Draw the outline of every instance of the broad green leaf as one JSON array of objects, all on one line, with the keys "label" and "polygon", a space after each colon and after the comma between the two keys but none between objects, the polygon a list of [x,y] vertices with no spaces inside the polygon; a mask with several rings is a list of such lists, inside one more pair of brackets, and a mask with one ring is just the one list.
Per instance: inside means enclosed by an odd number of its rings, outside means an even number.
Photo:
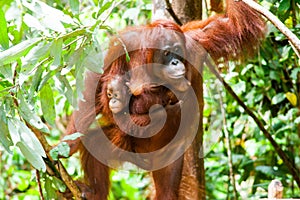
[{"label": "broad green leaf", "polygon": [[293,80],[297,80],[298,76],[298,75],[300,72],[300,68],[298,67],[299,68],[294,68],[292,71],[291,76]]},{"label": "broad green leaf", "polygon": [[36,63],[41,60],[49,56],[50,48],[50,47],[52,43],[40,42],[40,43],[31,49],[26,56],[22,60],[23,65],[22,66],[22,71],[29,72],[31,71],[33,67],[36,67]]},{"label": "broad green leaf", "polygon": [[271,70],[273,71],[270,71],[270,76],[269,74],[270,78],[270,79],[275,80],[278,82],[280,82],[280,76],[279,72],[275,71]]},{"label": "broad green leaf", "polygon": [[69,0],[70,6],[73,14],[78,14],[79,12],[79,0]]},{"label": "broad green leaf", "polygon": [[244,130],[245,124],[244,123],[238,122],[239,123],[235,123],[234,126],[233,134],[236,136],[238,136],[241,132],[242,134],[243,128]]},{"label": "broad green leaf", "polygon": [[55,124],[55,115],[56,117],[54,102],[53,91],[49,84],[47,84],[41,89],[40,94],[41,107],[42,109],[43,115],[45,119],[50,125],[54,126]]},{"label": "broad green leaf", "polygon": [[39,20],[35,17],[27,13],[26,12],[23,18],[24,23],[28,26],[28,27],[33,28],[40,31],[45,32],[46,32],[46,28],[40,23],[40,20]]},{"label": "broad green leaf", "polygon": [[1,74],[8,80],[12,83],[13,83],[13,73],[12,66],[10,65],[2,65],[4,66],[0,66],[0,74]]},{"label": "broad green leaf", "polygon": [[38,90],[39,84],[41,83],[42,79],[42,74],[44,70],[44,67],[43,66],[39,66],[34,75],[32,79],[31,86],[30,85],[30,90],[29,101],[31,101],[31,98],[34,97],[34,92]]},{"label": "broad green leaf", "polygon": [[282,0],[280,3],[280,4],[278,8],[279,13],[283,13],[287,12],[287,11],[290,7],[290,5],[291,1],[289,0]]},{"label": "broad green leaf", "polygon": [[236,94],[240,95],[241,94],[246,91],[246,83],[245,82],[240,80],[237,84],[233,85],[232,87]]},{"label": "broad green leaf", "polygon": [[35,113],[29,106],[25,100],[22,95],[19,96],[20,102],[19,107],[19,111],[22,117],[30,124],[39,130],[46,133],[49,133],[49,129],[48,128]]},{"label": "broad green leaf", "polygon": [[255,66],[254,69],[256,74],[259,78],[263,78],[264,76],[264,69],[260,66]]},{"label": "broad green leaf", "polygon": [[21,151],[24,156],[30,163],[34,168],[40,170],[44,172],[46,171],[46,167],[45,163],[42,158],[39,154],[29,147],[23,142],[19,142],[15,145],[19,147]]},{"label": "broad green leaf", "polygon": [[65,157],[69,157],[70,151],[70,147],[66,142],[62,142],[57,145],[57,146],[50,150],[50,154],[52,158],[52,159],[56,160],[60,157],[59,156]]},{"label": "broad green leaf", "polygon": [[103,54],[101,51],[100,47],[97,47],[93,45],[91,47],[85,50],[86,55],[87,54],[83,61],[82,65],[91,71],[98,73],[103,73]]},{"label": "broad green leaf", "polygon": [[16,126],[15,119],[13,118],[8,118],[8,127],[10,135],[11,138],[14,145],[15,145],[19,142],[21,141],[21,137],[20,136],[18,127]]},{"label": "broad green leaf", "polygon": [[55,69],[54,71],[49,71],[42,79],[37,89],[37,91],[40,91],[43,87],[46,83],[47,85],[48,80],[51,78],[57,73]]},{"label": "broad green leaf", "polygon": [[[7,151],[11,153],[13,152],[9,149],[9,147],[13,145],[13,144],[10,137],[8,126],[4,120],[3,120],[1,116],[0,117],[0,141],[3,146],[5,149]],[[2,112],[3,108],[0,108],[1,109],[0,112]]]},{"label": "broad green leaf", "polygon": [[46,177],[45,186],[45,190],[46,196],[45,194],[46,199],[53,200],[53,199],[57,199],[57,195],[55,189],[53,188],[51,179],[48,177]]},{"label": "broad green leaf", "polygon": [[78,132],[68,135],[66,135],[63,139],[63,141],[71,140],[75,140],[80,137],[84,135],[83,134]]},{"label": "broad green leaf", "polygon": [[0,6],[0,45],[1,45],[3,49],[8,49],[9,47],[9,40],[8,36],[7,23],[5,18],[5,14],[1,8]]},{"label": "broad green leaf", "polygon": [[61,57],[62,49],[63,39],[61,38],[59,39],[54,41],[51,47],[51,51],[50,49],[51,54],[54,58],[54,60],[51,66],[50,65],[50,70],[54,70],[58,68],[60,65],[61,61]]},{"label": "broad green leaf", "polygon": [[63,193],[64,192],[65,192],[67,187],[66,186],[64,183],[65,182],[63,182],[59,179],[57,177],[53,176],[52,178],[54,179],[52,181],[55,186],[59,191]]},{"label": "broad green leaf", "polygon": [[114,1],[109,1],[107,2],[102,6],[100,8],[98,12],[97,11],[97,16],[95,17],[99,18],[100,15],[105,11],[110,8],[113,2]]},{"label": "broad green leaf", "polygon": [[277,104],[283,101],[286,97],[284,93],[279,93],[273,97],[271,101],[271,103],[274,104],[272,105]]},{"label": "broad green leaf", "polygon": [[69,82],[65,76],[57,75],[56,78],[57,76],[58,80],[60,80],[55,82],[56,86],[61,94],[63,94],[71,105],[73,102],[73,92],[72,87],[71,87]]},{"label": "broad green leaf", "polygon": [[258,166],[254,168],[256,169],[254,170],[259,171],[267,175],[273,175],[274,173],[274,172],[271,166]]},{"label": "broad green leaf", "polygon": [[34,38],[22,42],[2,52],[0,52],[0,66],[3,65],[11,63],[15,61],[21,57],[22,56],[26,55],[30,49],[32,49],[36,44],[42,40],[42,38]]},{"label": "broad green leaf", "polygon": [[297,106],[297,97],[294,93],[288,92],[286,93],[285,94],[286,98],[288,99],[293,106]]},{"label": "broad green leaf", "polygon": [[22,122],[18,119],[17,118],[13,118],[9,120],[14,126],[14,130],[15,134],[18,134],[19,138],[18,138],[14,140],[15,144],[16,144],[20,141],[25,143],[26,145],[32,149],[38,154],[43,157],[46,157],[46,154],[41,144],[34,133]]}]

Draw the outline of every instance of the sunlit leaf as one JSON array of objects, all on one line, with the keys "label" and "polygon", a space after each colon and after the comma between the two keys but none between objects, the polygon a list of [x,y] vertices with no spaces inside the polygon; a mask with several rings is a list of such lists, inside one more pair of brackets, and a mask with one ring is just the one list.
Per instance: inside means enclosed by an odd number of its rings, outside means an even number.
[{"label": "sunlit leaf", "polygon": [[57,199],[57,195],[55,189],[53,188],[51,179],[48,177],[46,177],[45,186],[45,194],[46,192],[45,198],[50,200],[55,199]]},{"label": "sunlit leaf", "polygon": [[48,128],[35,113],[29,106],[23,97],[20,94],[20,98],[19,111],[22,117],[30,124],[39,130],[46,133],[49,133],[49,129]]},{"label": "sunlit leaf", "polygon": [[19,142],[15,145],[19,147],[21,151],[24,156],[30,163],[33,167],[44,172],[46,171],[46,167],[45,163],[42,158],[39,154],[29,147],[23,142]]},{"label": "sunlit leaf", "polygon": [[52,158],[52,159],[56,160],[60,157],[59,156],[65,157],[69,157],[70,151],[70,147],[66,142],[62,142],[57,145],[57,146],[50,150],[50,154]]},{"label": "sunlit leaf", "polygon": [[51,54],[54,58],[54,60],[50,68],[51,70],[55,70],[56,69],[60,66],[61,60],[61,56],[63,40],[62,38],[59,39],[54,41],[52,46],[51,47]]},{"label": "sunlit leaf", "polygon": [[5,15],[2,9],[0,7],[0,45],[1,45],[3,49],[8,49],[9,47],[9,40],[8,36],[7,23],[5,17]]},{"label": "sunlit leaf", "polygon": [[97,13],[97,17],[96,15],[97,18],[105,11],[110,8],[113,2],[114,1],[110,1],[106,2],[104,5],[102,5]]},{"label": "sunlit leaf", "polygon": [[63,141],[72,140],[76,140],[76,139],[81,137],[82,135],[83,137],[83,134],[78,132],[68,135],[66,135],[63,139]]},{"label": "sunlit leaf", "polygon": [[52,43],[40,42],[39,44],[32,48],[24,58],[25,59],[22,59],[23,66],[22,67],[23,71],[28,72],[30,72],[31,71],[34,66],[35,68],[36,63],[40,60],[45,58],[49,56],[50,48],[50,47]]},{"label": "sunlit leaf", "polygon": [[57,76],[58,80],[60,80],[55,82],[56,86],[61,94],[65,95],[65,96],[69,103],[73,103],[73,92],[72,87],[71,87],[69,82],[66,78],[65,76],[57,75],[56,78]]},{"label": "sunlit leaf", "polygon": [[11,123],[13,123],[12,129],[13,128],[12,132],[10,132],[11,136],[16,134],[18,138],[16,138],[13,140],[16,145],[19,141],[23,142],[32,149],[38,154],[43,157],[46,157],[46,154],[41,144],[33,132],[22,122],[18,119],[17,118],[13,118],[8,121]]},{"label": "sunlit leaf", "polygon": [[73,14],[78,14],[79,12],[79,0],[69,0],[70,6]]},{"label": "sunlit leaf", "polygon": [[19,131],[16,122],[15,124],[15,120],[11,118],[8,118],[8,127],[10,135],[11,138],[14,145],[16,145],[19,141],[20,143],[21,139]]},{"label": "sunlit leaf", "polygon": [[64,192],[66,191],[66,185],[63,183],[65,182],[63,182],[59,179],[54,176],[52,178],[54,179],[52,181],[55,186],[59,191],[63,193]]},{"label": "sunlit leaf", "polygon": [[87,54],[83,61],[82,65],[88,69],[94,72],[98,73],[102,73],[103,71],[103,53],[99,47],[100,46],[96,47],[95,45],[92,45],[92,46],[85,50],[86,54]]},{"label": "sunlit leaf", "polygon": [[1,115],[0,113],[0,143],[2,144],[6,151],[10,152],[11,153],[13,152],[8,148],[13,145],[12,141],[11,140],[8,127],[7,123],[3,120],[3,118],[5,114],[2,112],[3,108],[1,106],[0,109],[1,109],[0,111]]},{"label": "sunlit leaf", "polygon": [[35,38],[27,40],[26,40],[0,53],[0,65],[3,65],[8,64],[15,61],[21,57],[22,56],[26,55],[30,49],[32,49],[34,45],[35,45],[43,39],[41,38]]},{"label": "sunlit leaf", "polygon": [[297,97],[294,93],[288,92],[286,93],[285,94],[286,97],[294,107],[295,106],[297,105]]},{"label": "sunlit leaf", "polygon": [[273,97],[271,101],[273,105],[274,104],[277,104],[283,101],[286,97],[284,93],[279,93]]},{"label": "sunlit leaf", "polygon": [[287,12],[287,11],[290,7],[290,5],[291,1],[287,0],[282,0],[279,5],[278,10],[278,12],[283,13]]},{"label": "sunlit leaf", "polygon": [[42,107],[43,116],[48,123],[53,126],[55,125],[55,118],[56,116],[54,102],[53,91],[49,84],[47,84],[41,89],[40,93],[41,109]]}]

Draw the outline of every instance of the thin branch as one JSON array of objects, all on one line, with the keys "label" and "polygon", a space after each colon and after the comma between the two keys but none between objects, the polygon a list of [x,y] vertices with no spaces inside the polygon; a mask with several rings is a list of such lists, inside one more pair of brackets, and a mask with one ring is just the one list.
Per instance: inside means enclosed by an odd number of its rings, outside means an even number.
[{"label": "thin branch", "polygon": [[225,136],[225,142],[224,142],[227,149],[227,153],[229,166],[229,175],[230,179],[233,189],[234,196],[234,200],[237,200],[238,198],[238,196],[235,182],[235,177],[233,168],[232,155],[232,149],[230,141],[230,138],[227,126],[225,111],[223,104],[222,92],[221,92],[219,87],[217,88],[220,98],[220,102],[221,112],[223,120],[223,129]]},{"label": "thin branch", "polygon": [[181,26],[183,25],[182,23],[175,13],[169,0],[165,0],[166,5],[166,9],[177,24]]},{"label": "thin branch", "polygon": [[299,59],[300,57],[300,41],[297,36],[284,25],[277,17],[268,10],[263,7],[254,1],[252,0],[242,0],[243,2],[264,16],[280,31],[287,37]]},{"label": "thin branch", "polygon": [[[60,176],[62,180],[66,185],[69,189],[75,198],[77,200],[78,198],[78,200],[82,199],[82,196],[80,191],[78,187],[67,172],[66,170],[60,161],[61,160],[57,160],[56,163],[55,167],[58,172],[59,172],[59,176]],[[50,163],[54,163],[54,162],[51,157],[50,153],[49,153],[52,147],[49,145],[43,133],[32,126],[30,124],[26,123],[29,128],[34,132],[37,138],[38,138],[46,152],[47,156],[47,158],[52,162]],[[47,161],[46,164],[48,165]],[[49,166],[50,168],[52,167],[50,166]]]},{"label": "thin branch", "polygon": [[238,103],[245,111],[248,115],[252,117],[252,118],[255,122],[264,135],[269,141],[272,145],[279,156],[283,161],[289,170],[294,179],[299,187],[300,187],[300,178],[298,169],[296,167],[284,152],[273,138],[271,134],[268,132],[264,126],[264,124],[267,124],[262,120],[258,119],[258,118],[250,108],[248,108],[244,102],[240,99],[230,86],[224,80],[216,69],[215,65],[208,59],[206,59],[206,63],[210,70],[216,77],[217,79],[221,81],[227,91]]},{"label": "thin branch", "polygon": [[41,200],[44,200],[45,199],[42,191],[41,181],[40,178],[40,174],[39,170],[36,170],[36,177],[38,185],[38,188]]}]

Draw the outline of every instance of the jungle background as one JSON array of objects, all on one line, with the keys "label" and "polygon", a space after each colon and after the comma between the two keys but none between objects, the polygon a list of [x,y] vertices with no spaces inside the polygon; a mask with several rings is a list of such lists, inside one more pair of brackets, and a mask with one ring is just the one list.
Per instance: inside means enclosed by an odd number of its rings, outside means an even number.
[{"label": "jungle background", "polygon": [[[41,145],[41,138],[37,138],[33,131],[37,130],[41,131],[50,145],[58,145],[66,126],[66,120],[76,106],[76,99],[81,97],[83,88],[84,72],[89,70],[101,73],[103,61],[103,53],[107,47],[110,35],[128,26],[150,23],[152,15],[152,1],[146,0],[106,1],[102,0],[0,0],[0,199],[40,199],[40,191],[46,199],[57,199],[57,191],[64,191],[66,187],[62,180],[46,172],[45,146]],[[254,121],[220,83],[213,74],[205,70],[204,74],[205,101],[204,120],[205,173],[207,199],[257,199],[266,197],[268,184],[274,179],[280,180],[284,185],[284,198],[300,198],[300,187],[282,159]],[[291,162],[297,173],[299,180],[300,155],[300,61],[286,37],[269,22],[266,37],[255,56],[243,62],[231,62],[219,65],[220,74],[238,96],[255,114]],[[144,172],[113,171],[111,175],[112,185],[109,199],[145,200],[151,191],[151,178]],[[300,36],[300,0],[263,0],[258,2],[274,14],[296,35]],[[69,158],[60,160],[75,180],[83,176],[77,154]],[[203,18],[214,13],[207,2],[203,6]],[[59,152],[69,151],[67,147],[60,145]],[[52,151],[51,155],[55,160],[58,153]]]}]

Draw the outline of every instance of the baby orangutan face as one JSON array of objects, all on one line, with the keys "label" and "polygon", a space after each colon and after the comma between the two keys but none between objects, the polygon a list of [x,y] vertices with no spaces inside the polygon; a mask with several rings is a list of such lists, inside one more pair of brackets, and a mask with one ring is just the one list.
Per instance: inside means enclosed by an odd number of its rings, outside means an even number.
[{"label": "baby orangutan face", "polygon": [[128,88],[126,85],[124,78],[120,77],[122,76],[117,75],[111,79],[107,86],[107,95],[109,99],[109,107],[113,114],[116,114],[122,111],[128,105],[130,97],[128,90]]}]

